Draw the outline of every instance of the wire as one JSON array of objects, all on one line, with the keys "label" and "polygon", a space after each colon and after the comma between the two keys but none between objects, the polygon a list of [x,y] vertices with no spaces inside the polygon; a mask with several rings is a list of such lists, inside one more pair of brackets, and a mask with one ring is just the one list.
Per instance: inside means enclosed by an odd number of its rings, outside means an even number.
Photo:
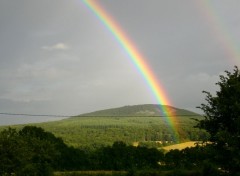
[{"label": "wire", "polygon": [[70,117],[72,116],[62,115],[53,115],[39,114],[26,114],[12,113],[0,113],[0,115],[16,116],[35,116],[50,117]]},{"label": "wire", "polygon": [[101,115],[102,116],[98,115],[79,115],[75,116],[69,115],[70,116],[64,115],[54,115],[38,114],[27,114],[11,113],[0,113],[0,115],[15,116],[31,116],[48,117],[177,117],[181,116],[186,117],[186,116],[191,117],[196,117],[198,116],[199,117],[203,115],[197,115],[197,114],[195,115],[183,114],[167,116],[165,115],[157,115],[153,116],[155,115],[145,116],[126,116],[128,115],[124,116],[122,115],[118,116],[108,115],[105,116]]}]

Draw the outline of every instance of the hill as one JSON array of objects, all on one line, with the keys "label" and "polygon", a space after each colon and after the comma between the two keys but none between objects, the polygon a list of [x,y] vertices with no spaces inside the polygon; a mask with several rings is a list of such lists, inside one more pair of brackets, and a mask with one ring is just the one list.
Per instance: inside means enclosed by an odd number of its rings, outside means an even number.
[{"label": "hill", "polygon": [[[172,129],[170,128],[166,118],[163,113],[159,105],[148,104],[146,105],[124,106],[124,107],[102,110],[89,113],[83,114],[58,121],[33,124],[53,133],[57,136],[62,138],[69,145],[81,148],[96,148],[100,146],[112,145],[114,141],[122,141],[129,144],[136,142],[140,145],[146,146],[159,147],[171,143],[176,143]],[[182,109],[174,108],[176,107],[166,106],[167,109],[175,114],[176,123],[180,141],[186,141],[193,140],[195,141],[200,140],[206,136],[206,133],[194,128],[196,121],[193,119],[201,119],[202,116],[192,112]]]},{"label": "hill", "polygon": [[118,108],[115,108],[97,111],[89,113],[87,113],[79,115],[80,116],[139,116],[137,117],[142,116],[165,116],[165,115],[162,110],[162,109],[166,109],[168,113],[169,111],[177,116],[199,116],[199,114],[186,110],[173,107],[164,105],[165,106],[160,106],[156,104],[146,104],[144,105],[140,105],[126,106]]}]

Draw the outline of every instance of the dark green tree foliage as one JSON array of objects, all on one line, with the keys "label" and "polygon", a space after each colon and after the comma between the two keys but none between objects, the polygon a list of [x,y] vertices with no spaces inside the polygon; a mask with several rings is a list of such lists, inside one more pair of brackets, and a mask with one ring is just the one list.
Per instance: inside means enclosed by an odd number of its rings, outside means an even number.
[{"label": "dark green tree foliage", "polygon": [[178,149],[172,150],[171,150],[165,154],[165,156],[164,160],[166,168],[171,169],[200,169],[204,167],[205,163],[209,163],[210,162],[209,159],[214,157],[215,155],[212,151],[212,147],[210,146],[201,146],[197,145],[196,147],[192,147],[190,148],[188,147],[182,150],[176,150]]},{"label": "dark green tree foliage", "polygon": [[70,147],[63,143],[62,139],[55,137],[51,132],[46,132],[41,128],[33,126],[27,126],[19,131],[11,128],[4,130],[0,133],[0,175],[9,174],[14,173],[18,175],[44,175],[42,176],[52,175],[52,170],[77,170],[84,169],[88,163],[86,154],[81,150]]},{"label": "dark green tree foliage", "polygon": [[[51,166],[56,170],[81,170],[85,168],[83,165],[86,165],[88,161],[87,161],[86,157],[87,158],[86,154],[82,151],[66,145],[61,138],[56,138],[53,134],[49,132],[45,132],[42,128],[31,126],[24,127],[19,133],[27,138],[34,138],[41,141],[42,145],[44,140],[45,144],[53,147],[52,150],[54,151],[50,151],[50,148],[48,149],[51,154],[51,155],[45,155],[47,158],[47,156],[51,156],[52,161],[54,162],[51,162]],[[37,141],[32,143],[37,144]]]},{"label": "dark green tree foliage", "polygon": [[54,143],[47,139],[50,133],[45,132],[40,128],[27,126],[18,132],[15,129],[9,128],[1,132],[0,137],[0,175],[14,173],[18,175],[51,175],[52,173],[51,166],[58,154],[54,147]]},{"label": "dark green tree foliage", "polygon": [[235,174],[235,172],[239,171],[240,165],[240,71],[236,66],[233,73],[226,71],[226,76],[220,76],[220,80],[217,84],[220,88],[220,90],[216,92],[216,96],[211,95],[209,92],[205,92],[207,104],[202,104],[199,108],[203,110],[205,114],[205,119],[200,121],[199,122],[198,127],[206,130],[210,135],[210,141],[212,142],[213,148],[217,154],[213,160],[223,169]]},{"label": "dark green tree foliage", "polygon": [[183,162],[184,159],[183,154],[180,150],[175,149],[177,150],[171,150],[167,153],[166,153],[165,157],[165,161],[168,167],[173,168],[179,168],[184,167],[181,165],[185,164]]},{"label": "dark green tree foliage", "polygon": [[[0,137],[0,175],[2,175],[5,173],[9,173],[9,174],[14,172],[16,168],[20,168],[18,167],[25,161],[21,161],[24,156],[25,150],[22,146],[23,142],[22,140],[18,140],[18,134],[15,129],[13,129],[9,128],[9,129],[2,131]],[[18,146],[20,147],[15,147]]]},{"label": "dark green tree foliage", "polygon": [[145,147],[140,147],[128,146],[124,143],[122,142],[116,142],[110,147],[104,147],[96,151],[96,158],[94,158],[95,164],[96,164],[96,168],[94,169],[113,170],[125,170],[138,169],[159,168],[159,162],[162,161],[164,156],[162,152],[156,149],[149,149]]}]

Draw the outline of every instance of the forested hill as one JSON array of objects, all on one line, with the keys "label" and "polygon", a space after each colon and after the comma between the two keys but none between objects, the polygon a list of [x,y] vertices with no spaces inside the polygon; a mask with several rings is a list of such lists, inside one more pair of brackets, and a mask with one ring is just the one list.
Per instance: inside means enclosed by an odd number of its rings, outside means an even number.
[{"label": "forested hill", "polygon": [[118,108],[114,108],[110,109],[95,111],[96,112],[87,113],[76,116],[76,117],[83,116],[107,116],[119,116],[117,117],[125,116],[123,117],[130,116],[165,116],[163,109],[165,109],[172,114],[176,115],[177,116],[198,116],[199,114],[183,109],[176,108],[171,106],[167,106],[165,105],[161,106],[156,104],[146,104],[144,105],[138,105],[126,106]]},{"label": "forested hill", "polygon": [[[111,145],[116,141],[122,141],[128,144],[133,144],[137,143],[144,146],[148,145],[158,147],[170,141],[174,143],[177,142],[172,129],[169,125],[163,112],[160,106],[155,104],[142,105],[126,106],[118,108],[109,109],[83,114],[58,121],[33,124],[31,124],[36,126],[41,127],[47,131],[51,132],[58,137],[62,138],[66,144],[80,148],[97,148],[101,146],[106,146]],[[166,109],[176,116],[177,129],[176,129],[179,135],[179,140],[184,142],[190,140],[194,141],[203,140],[207,134],[199,129],[194,128],[196,121],[192,119],[202,119],[203,117],[198,114],[182,109],[169,106],[165,106]]]}]

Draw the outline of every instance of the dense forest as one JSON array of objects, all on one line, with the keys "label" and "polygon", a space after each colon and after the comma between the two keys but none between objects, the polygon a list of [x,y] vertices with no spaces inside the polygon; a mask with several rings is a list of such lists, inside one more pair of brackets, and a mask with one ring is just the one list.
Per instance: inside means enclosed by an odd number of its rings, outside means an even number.
[{"label": "dense forest", "polygon": [[[220,88],[213,97],[209,92],[203,91],[206,95],[205,102],[198,107],[204,112],[204,118],[195,119],[195,127],[199,130],[205,130],[204,134],[207,133],[202,142],[194,147],[177,150],[164,151],[159,148],[139,145],[135,146],[118,140],[109,145],[100,145],[96,147],[90,148],[80,146],[76,147],[64,141],[61,137],[57,136],[51,132],[46,131],[42,127],[32,126],[28,126],[13,128],[11,127],[3,129],[0,133],[0,175],[35,176],[47,176],[55,175],[59,176],[74,175],[90,175],[147,176],[184,176],[206,176],[240,176],[240,142],[239,138],[240,134],[240,72],[236,66],[233,73],[226,71],[226,76],[220,76],[220,80],[217,84]],[[75,117],[69,119],[69,124],[77,122],[73,119],[84,118],[82,117]],[[146,141],[146,133],[143,133],[143,141]],[[102,121],[95,121],[97,126]],[[137,116],[130,120],[137,120],[134,118],[142,118]],[[156,124],[148,122],[152,127]],[[79,132],[78,137],[83,135]],[[76,135],[72,133],[73,139]],[[166,134],[171,134],[170,130]],[[123,119],[118,117],[116,120]],[[63,125],[60,121],[59,126]],[[158,117],[151,118],[162,119]],[[113,125],[111,121],[109,126]],[[172,140],[171,137],[166,140]],[[149,141],[153,141],[151,137]],[[100,126],[101,131],[103,126]],[[121,126],[119,122],[117,125]],[[72,134],[68,132],[68,135]]]},{"label": "dense forest", "polygon": [[173,132],[168,123],[166,117],[160,115],[163,115],[159,105],[150,104],[146,105],[141,105],[129,106],[93,112],[93,113],[84,114],[59,121],[43,123],[34,125],[41,127],[57,136],[62,138],[66,144],[79,148],[90,148],[94,149],[99,147],[112,145],[116,141],[122,141],[127,144],[130,145],[138,143],[139,145],[159,147],[179,142],[190,141],[199,141],[207,138],[207,133],[203,130],[193,128],[197,124],[197,120],[203,119],[203,116],[189,111],[172,107],[167,107],[170,111],[174,111],[177,119],[178,119],[176,123],[180,141],[176,141]]}]

